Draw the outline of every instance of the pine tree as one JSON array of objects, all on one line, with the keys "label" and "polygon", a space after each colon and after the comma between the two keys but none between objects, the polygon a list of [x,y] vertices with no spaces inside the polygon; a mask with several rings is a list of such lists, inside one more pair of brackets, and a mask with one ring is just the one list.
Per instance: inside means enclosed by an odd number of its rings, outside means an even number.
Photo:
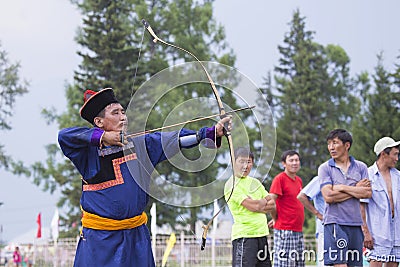
[{"label": "pine tree", "polygon": [[[140,35],[139,27],[134,28],[130,25],[137,25],[137,20],[131,18],[130,15],[133,10],[129,2],[125,1],[91,0],[86,0],[77,5],[85,16],[83,20],[84,25],[76,39],[78,44],[84,49],[78,51],[78,55],[82,57],[82,62],[76,72],[74,78],[76,85],[82,89],[89,89],[98,90],[103,88],[112,87],[124,107],[127,105],[131,95],[132,80],[135,72],[135,65],[140,47]],[[137,77],[142,77],[141,72]],[[143,67],[141,71],[146,70]]]},{"label": "pine tree", "polygon": [[373,151],[374,145],[378,139],[388,135],[396,140],[400,139],[400,106],[397,101],[399,93],[399,88],[395,86],[396,76],[387,71],[383,64],[383,54],[378,54],[378,60],[372,76],[372,85],[369,84],[365,76],[363,79],[367,91],[363,95],[364,110],[359,119],[354,121],[353,132],[353,138],[356,142],[352,152],[355,157],[365,162],[368,166],[373,164],[376,159],[376,155]]},{"label": "pine tree", "polygon": [[[13,129],[9,120],[13,114],[13,109],[17,98],[28,92],[28,83],[21,79],[19,72],[20,67],[21,67],[19,63],[11,63],[8,57],[6,50],[3,49],[0,41],[0,131],[9,130]],[[3,146],[0,142],[0,169],[11,170],[15,173],[24,172],[23,167],[20,162],[16,162],[8,155],[6,153]]]},{"label": "pine tree", "polygon": [[[79,109],[83,103],[83,90],[88,89],[96,90],[107,87],[113,87],[122,105],[128,108],[127,115],[131,110],[128,104],[132,95],[146,79],[172,64],[183,61],[194,61],[189,56],[177,50],[157,44],[146,33],[142,47],[141,40],[144,29],[139,20],[146,18],[159,37],[193,52],[202,60],[215,60],[227,64],[234,64],[233,52],[227,48],[223,29],[212,18],[212,6],[210,0],[203,3],[188,1],[153,1],[133,0],[128,1],[84,0],[74,2],[83,14],[83,25],[76,39],[81,46],[78,53],[83,59],[74,76],[74,84],[66,87],[67,111],[57,115],[54,110],[44,110],[44,116],[51,122],[57,123],[60,129],[73,126],[88,125],[79,116]],[[80,176],[70,161],[64,158],[56,144],[49,144],[48,149],[48,158],[45,164],[38,162],[33,166],[35,183],[46,190],[53,191],[57,188],[61,190],[62,196],[58,204],[69,208],[67,215],[61,218],[66,232],[60,236],[73,236],[77,234],[80,219],[79,200],[81,189]],[[146,122],[146,128],[158,127],[165,117],[177,103],[199,96],[209,96],[213,93],[208,86],[187,85],[172,91],[159,102]],[[216,178],[218,165],[214,163],[202,173],[189,173],[175,169],[167,164],[158,165],[157,171],[163,178],[178,184],[196,186],[206,183]],[[157,209],[159,224],[168,223],[173,226],[178,219],[177,214],[190,214],[188,210],[177,208],[171,214],[171,207],[159,205]],[[201,209],[197,208],[193,213],[197,216],[190,216],[190,220],[183,223],[192,223],[192,229]],[[189,157],[195,157],[200,151],[194,149],[185,153]],[[133,107],[138,120],[142,115],[139,107]],[[231,106],[235,106],[234,100],[227,92],[226,97]],[[152,88],[147,94],[152,95],[157,88]],[[193,130],[202,125],[190,125]],[[135,77],[135,87],[131,87]],[[137,60],[141,51],[141,60]],[[129,121],[134,125],[137,121]]]},{"label": "pine tree", "polygon": [[[298,151],[301,157],[302,168],[299,173],[305,185],[316,174],[318,166],[328,158],[325,139],[327,133],[333,128],[348,128],[353,113],[357,111],[358,105],[356,99],[349,93],[352,83],[349,77],[349,58],[342,48],[334,45],[322,46],[314,41],[314,32],[306,30],[305,18],[300,16],[300,11],[296,10],[290,23],[290,31],[285,35],[284,44],[278,46],[281,55],[278,66],[275,67],[275,86],[266,89],[270,99],[274,99],[275,103],[272,103],[277,124],[277,147],[275,159],[271,174],[276,175],[280,170],[280,156],[283,151],[292,149]],[[348,103],[352,103],[351,108]]]}]

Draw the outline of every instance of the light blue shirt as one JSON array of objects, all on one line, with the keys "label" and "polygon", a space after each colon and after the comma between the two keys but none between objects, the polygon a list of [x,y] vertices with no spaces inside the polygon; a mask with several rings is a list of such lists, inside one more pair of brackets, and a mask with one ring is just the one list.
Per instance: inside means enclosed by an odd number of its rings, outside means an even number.
[{"label": "light blue shirt", "polygon": [[[325,202],[320,189],[320,184],[318,176],[315,176],[307,185],[307,186],[302,189],[301,192],[305,194],[308,198],[314,202],[314,206],[319,213],[324,214],[325,206]],[[323,233],[324,230],[323,225],[321,219],[320,221],[316,216],[316,234]]]},{"label": "light blue shirt", "polygon": [[389,197],[386,184],[375,163],[368,168],[369,177],[371,181],[372,191],[372,197],[362,201],[368,203],[366,210],[367,218],[367,224],[375,244],[385,247],[400,246],[400,175],[400,171],[395,168],[391,168],[390,171],[392,186],[392,194],[394,205],[394,216],[392,219]]},{"label": "light blue shirt", "polygon": [[[336,164],[333,158],[319,166],[318,171],[318,176],[320,180],[321,188],[329,183],[331,185],[342,184],[350,186],[355,186],[361,179],[368,178],[368,170],[366,164],[357,160],[350,156],[350,166],[345,174]],[[327,203],[324,214],[324,219],[323,223],[326,224],[336,223],[340,225],[355,226],[361,226],[363,222],[360,209],[360,200],[354,197],[338,203]]]}]

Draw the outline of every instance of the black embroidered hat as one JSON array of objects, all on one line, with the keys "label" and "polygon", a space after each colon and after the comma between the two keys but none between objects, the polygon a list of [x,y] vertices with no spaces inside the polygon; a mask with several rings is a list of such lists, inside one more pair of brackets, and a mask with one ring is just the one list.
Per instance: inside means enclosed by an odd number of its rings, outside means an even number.
[{"label": "black embroidered hat", "polygon": [[80,116],[84,119],[93,124],[95,117],[107,106],[112,103],[119,103],[115,96],[114,92],[112,88],[106,88],[97,92],[90,90],[86,90],[84,94],[84,103],[80,110]]}]

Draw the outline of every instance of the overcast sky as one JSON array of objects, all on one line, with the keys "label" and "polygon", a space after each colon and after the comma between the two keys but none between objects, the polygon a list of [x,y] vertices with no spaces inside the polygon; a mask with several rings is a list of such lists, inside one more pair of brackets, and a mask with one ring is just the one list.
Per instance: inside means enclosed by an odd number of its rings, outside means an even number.
[{"label": "overcast sky", "polygon": [[[259,0],[242,1],[236,0],[215,0],[215,17],[226,29],[227,39],[237,56],[237,68],[257,84],[261,85],[264,77],[278,62],[279,54],[276,46],[282,43],[284,34],[290,30],[288,24],[295,9],[299,8],[302,15],[306,17],[306,28],[316,32],[314,41],[324,44],[334,44],[342,46],[351,58],[351,74],[366,70],[371,72],[376,64],[376,56],[380,51],[384,52],[385,66],[392,69],[399,53],[400,43],[397,18],[400,7],[400,1],[392,0],[381,1],[359,0],[337,0],[333,1],[309,0],[296,1],[292,0],[271,1]],[[68,0],[16,0],[10,1],[2,0],[0,12],[0,39],[3,49],[7,51],[12,62],[21,62],[21,76],[30,82],[29,93],[17,100],[11,122],[13,129],[7,132],[0,132],[0,143],[5,145],[6,151],[17,159],[29,164],[46,158],[44,145],[56,142],[58,128],[46,125],[40,114],[42,108],[54,106],[61,112],[65,107],[64,90],[66,82],[72,82],[73,73],[79,63],[79,59],[76,54],[77,47],[74,41],[75,32],[80,22],[80,15]],[[25,178],[15,176],[0,170],[0,201],[5,203],[0,208],[0,223],[3,227],[2,240],[11,240],[20,234],[36,228],[36,216],[41,211],[43,226],[49,226],[58,196],[43,192]]]}]

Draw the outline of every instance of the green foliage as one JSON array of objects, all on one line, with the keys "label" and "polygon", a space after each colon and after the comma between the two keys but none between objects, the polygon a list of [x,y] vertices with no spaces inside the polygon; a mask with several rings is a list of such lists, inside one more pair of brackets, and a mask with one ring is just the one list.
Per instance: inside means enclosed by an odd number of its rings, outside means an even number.
[{"label": "green foliage", "polygon": [[[270,77],[266,77],[266,83],[263,90],[274,111],[275,118],[277,122],[277,147],[275,159],[271,174],[275,175],[281,171],[280,162],[280,156],[283,151],[291,149],[297,150],[301,156],[302,168],[299,173],[305,185],[316,173],[319,165],[329,157],[326,152],[325,137],[329,130],[335,127],[347,128],[354,112],[358,110],[357,99],[349,92],[353,82],[349,79],[349,59],[342,47],[331,45],[324,47],[313,40],[314,32],[306,30],[305,18],[301,16],[299,10],[293,13],[293,18],[290,24],[290,31],[285,35],[283,45],[278,46],[281,56],[279,60],[279,65],[275,67],[274,86]],[[348,103],[352,103],[351,108]]]},{"label": "green foliage", "polygon": [[315,216],[314,216],[310,213],[307,211],[305,211],[305,221],[303,227],[303,233],[307,235],[308,234],[315,234],[316,225],[316,221]]},{"label": "green foliage", "polygon": [[[97,90],[108,87],[114,88],[117,96],[123,106],[127,106],[133,94],[144,81],[170,65],[194,59],[180,50],[154,43],[149,34],[145,33],[140,20],[145,17],[159,37],[193,52],[201,60],[214,60],[233,65],[235,58],[231,50],[227,46],[223,28],[217,24],[212,17],[212,6],[210,1],[150,1],[136,0],[116,1],[74,0],[73,2],[83,14],[83,24],[78,33],[76,40],[81,47],[77,53],[81,56],[82,61],[74,75],[74,84],[66,86],[67,109],[58,115],[54,109],[43,110],[43,116],[51,123],[57,123],[60,129],[73,126],[90,126],[79,117],[79,109],[83,103],[83,90],[88,89]],[[73,236],[77,234],[76,223],[80,220],[79,200],[81,192],[81,182],[79,174],[69,160],[64,157],[56,144],[48,145],[48,159],[44,162],[37,162],[32,166],[35,184],[51,192],[58,188],[63,193],[58,205],[70,208],[67,213],[61,220],[65,231],[61,236]],[[156,105],[146,123],[146,128],[158,127],[165,117],[177,103],[181,103],[194,97],[211,96],[212,92],[208,85],[185,85],[164,96]],[[184,173],[167,164],[161,164],[156,170],[166,179],[184,185],[194,186],[215,179],[219,165],[215,163],[201,174]],[[184,215],[180,218],[189,216],[190,220],[183,223],[192,223],[192,230],[202,208],[176,209],[171,213],[172,208],[166,205],[158,205],[158,224],[169,223],[173,227],[178,220],[177,211]],[[228,91],[225,95],[229,105],[235,108],[235,100]],[[195,155],[199,152],[195,149],[186,153]],[[138,108],[134,107],[139,120],[141,115]],[[198,124],[189,126],[194,129],[201,126]],[[150,94],[158,88],[151,88]],[[144,33],[144,43],[140,43]],[[130,124],[135,124],[135,120],[130,120]]]},{"label": "green foliage", "polygon": [[[266,157],[261,159],[259,173],[268,174],[265,184],[268,190],[273,177],[280,171],[280,155],[284,150],[293,149],[299,151],[302,159],[302,168],[299,174],[305,185],[317,172],[318,166],[329,158],[325,140],[326,134],[334,128],[345,128],[351,131],[355,141],[350,153],[369,164],[375,159],[372,150],[375,141],[383,136],[391,136],[396,140],[400,139],[399,115],[400,101],[400,65],[391,73],[385,70],[380,57],[372,79],[366,71],[353,79],[349,75],[350,59],[344,49],[337,45],[321,45],[314,41],[314,32],[307,30],[304,17],[296,10],[290,23],[290,31],[285,34],[282,45],[278,46],[280,57],[273,73],[267,73],[262,89],[266,101],[260,99],[258,106],[261,110],[272,109],[274,119],[267,114],[259,122],[252,121],[250,113],[243,112],[237,115],[246,125],[233,130],[234,147],[241,146],[245,137],[250,136],[252,150],[259,156],[261,147],[258,142],[260,134],[271,140],[277,139],[276,157],[272,152],[274,143],[268,144]],[[60,129],[73,126],[91,126],[79,117],[79,109],[83,103],[83,90],[88,89],[96,90],[112,86],[124,106],[128,106],[129,101],[142,83],[160,71],[172,65],[194,60],[191,56],[181,50],[153,42],[152,37],[145,32],[140,20],[145,17],[160,38],[192,52],[201,60],[210,60],[233,66],[235,62],[235,56],[225,41],[224,29],[213,20],[212,1],[127,0],[123,1],[89,0],[71,0],[81,10],[83,17],[82,26],[79,30],[76,40],[81,47],[78,53],[83,60],[74,74],[74,83],[66,87],[67,108],[59,113],[54,109],[43,110],[43,116],[51,123],[57,123]],[[59,188],[63,194],[57,205],[68,207],[68,212],[61,220],[63,227],[62,237],[77,236],[80,218],[79,201],[81,190],[80,176],[71,162],[64,157],[56,144],[49,144],[48,148],[48,159],[44,162],[38,162],[31,166],[35,184],[51,192]],[[146,130],[162,126],[164,119],[177,105],[196,97],[212,97],[211,89],[205,84],[185,84],[162,96],[145,122]],[[218,168],[227,167],[227,146],[225,141],[222,148],[223,154],[203,172],[184,172],[166,163],[157,166],[157,171],[163,179],[179,185],[191,187],[204,185],[214,180],[218,173]],[[206,207],[187,208],[157,205],[157,224],[191,224],[190,234],[195,230],[194,224],[197,220],[210,218],[209,213],[205,212]],[[218,86],[225,103],[234,109],[238,107],[234,94]],[[0,105],[0,129],[8,129],[7,117],[12,113]],[[262,125],[277,125],[277,131],[256,132],[250,125],[258,123]],[[314,232],[314,217],[306,211],[305,233]],[[147,98],[165,89],[161,83],[157,88],[148,88]],[[9,161],[0,144],[0,168]],[[198,149],[184,151],[186,157],[195,158],[200,154]],[[130,122],[140,121],[144,115],[136,111]],[[21,173],[25,171],[22,164],[14,162],[15,171]],[[194,129],[211,124],[203,121],[189,126]],[[187,108],[187,115],[193,117],[197,116],[195,108]],[[219,83],[224,85],[229,75],[222,72]],[[16,95],[24,93],[24,87],[16,86]],[[139,110],[147,104],[142,101],[134,110]],[[202,198],[201,194],[189,197]],[[9,69],[18,70],[18,65]],[[274,158],[271,167],[269,158]]]},{"label": "green foliage", "polygon": [[[51,123],[57,123],[60,129],[75,126],[91,126],[79,116],[79,110],[83,103],[83,92],[87,89],[97,90],[108,87],[113,87],[122,104],[126,106],[132,93],[131,88],[134,76],[135,64],[138,58],[140,35],[139,31],[132,28],[132,20],[130,16],[133,7],[126,1],[73,1],[82,12],[83,16],[83,25],[75,39],[82,48],[77,53],[81,56],[82,61],[74,75],[74,84],[66,87],[65,93],[67,100],[67,109],[58,115],[54,109],[43,110],[42,115]],[[70,161],[64,157],[57,144],[51,144],[47,146],[48,158],[45,162],[37,162],[32,166],[34,182],[44,190],[52,192],[57,188],[61,190],[62,196],[58,202],[58,207],[67,207],[67,214],[60,219],[63,231],[60,236],[77,236],[81,218],[79,204],[82,184],[80,175]],[[139,71],[137,81],[144,80],[144,75]]]},{"label": "green foliage", "polygon": [[[139,38],[140,33],[131,26],[134,22],[130,16],[133,8],[128,1],[108,1],[86,0],[78,5],[84,15],[83,23],[83,27],[76,38],[77,42],[83,49],[77,52],[82,58],[82,62],[74,75],[75,85],[81,89],[87,89],[98,90],[103,88],[112,87],[121,101],[122,106],[126,106],[132,94],[131,89],[135,66],[133,63],[137,61],[138,54],[140,49]],[[137,77],[142,77],[141,72]]]},{"label": "green foliage", "polygon": [[[290,24],[291,28],[289,33],[285,35],[284,44],[278,47],[281,54],[279,65],[275,68],[274,85],[270,73],[265,79],[265,83],[262,89],[267,100],[274,112],[277,123],[277,153],[272,170],[272,176],[281,171],[279,164],[281,152],[291,148],[300,152],[302,164],[302,168],[299,174],[305,186],[316,174],[318,166],[329,158],[326,148],[325,138],[327,133],[334,128],[346,128],[352,133],[354,142],[350,152],[354,156],[370,165],[374,162],[376,157],[373,152],[373,146],[378,139],[384,136],[391,136],[396,140],[400,139],[399,114],[399,86],[400,76],[399,65],[393,75],[383,68],[382,55],[378,55],[378,63],[371,83],[368,73],[364,72],[358,75],[355,79],[351,79],[349,73],[349,64],[350,60],[344,49],[336,45],[323,46],[313,41],[313,32],[305,30],[305,20],[297,9]],[[306,218],[304,226],[304,233],[311,233],[314,228],[314,216],[306,211]],[[266,182],[268,188],[272,179]]]},{"label": "green foliage", "polygon": [[398,68],[394,74],[392,74],[384,68],[383,63],[382,54],[379,54],[377,64],[375,68],[375,72],[372,76],[373,81],[373,85],[371,85],[366,74],[361,74],[359,78],[360,83],[365,91],[361,94],[363,98],[363,111],[359,118],[353,122],[353,137],[355,145],[352,149],[352,154],[357,158],[365,162],[368,166],[373,164],[376,160],[376,156],[372,149],[377,140],[385,136],[390,136],[396,140],[400,139],[400,115],[399,89],[398,84],[396,87],[396,79],[398,79]]},{"label": "green foliage", "polygon": [[[20,64],[10,62],[6,51],[4,51],[0,42],[0,131],[12,129],[9,119],[12,117],[15,103],[17,98],[28,92],[28,83],[20,78],[19,74]],[[14,174],[29,173],[23,165],[22,162],[16,162],[8,155],[4,152],[4,147],[0,142],[0,168],[4,168],[6,170],[13,170]]]}]

